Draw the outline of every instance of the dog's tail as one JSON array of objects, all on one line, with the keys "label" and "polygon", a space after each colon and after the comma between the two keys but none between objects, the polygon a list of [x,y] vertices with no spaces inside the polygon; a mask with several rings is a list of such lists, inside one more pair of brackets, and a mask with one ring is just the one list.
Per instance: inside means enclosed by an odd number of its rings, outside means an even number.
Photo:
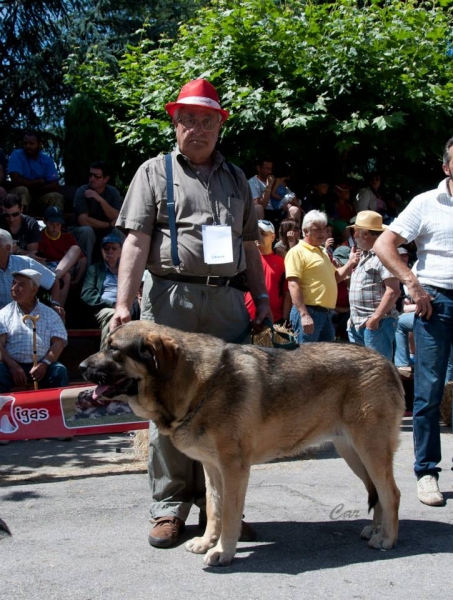
[{"label": "dog's tail", "polygon": [[378,495],[376,487],[375,487],[373,483],[371,487],[368,491],[368,514],[374,508],[378,501]]}]

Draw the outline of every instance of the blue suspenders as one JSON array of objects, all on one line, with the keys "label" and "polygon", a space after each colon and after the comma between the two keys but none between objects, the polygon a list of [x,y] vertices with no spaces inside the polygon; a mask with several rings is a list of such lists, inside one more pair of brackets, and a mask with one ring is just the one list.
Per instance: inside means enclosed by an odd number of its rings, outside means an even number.
[{"label": "blue suspenders", "polygon": [[[167,201],[167,208],[171,241],[171,250],[172,262],[174,266],[179,266],[180,262],[179,259],[177,243],[177,233],[175,208],[174,193],[173,178],[172,157],[170,153],[165,155],[166,174],[167,184],[166,183]],[[238,184],[238,180],[236,172],[234,168],[230,163],[226,162],[227,167],[235,180],[236,184]]]},{"label": "blue suspenders", "polygon": [[166,184],[167,196],[167,206],[171,244],[171,253],[173,265],[177,267],[180,263],[178,253],[175,207],[173,183],[173,179],[172,158],[171,154],[165,154],[167,185]]}]

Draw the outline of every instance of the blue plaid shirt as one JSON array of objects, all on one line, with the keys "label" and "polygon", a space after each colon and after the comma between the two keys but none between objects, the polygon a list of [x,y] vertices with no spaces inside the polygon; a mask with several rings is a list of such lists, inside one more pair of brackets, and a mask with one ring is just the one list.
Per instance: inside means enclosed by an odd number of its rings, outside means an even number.
[{"label": "blue plaid shirt", "polygon": [[[0,310],[0,335],[7,334],[5,347],[8,352],[15,361],[19,363],[33,363],[33,322],[27,319],[25,323],[22,320],[24,313],[16,302],[12,302]],[[37,301],[36,306],[29,314],[33,316],[39,315],[39,319],[36,322],[37,344],[37,354],[38,362],[45,356],[51,345],[51,339],[57,337],[62,339],[67,343],[67,332],[61,318],[54,310],[43,304]]]}]

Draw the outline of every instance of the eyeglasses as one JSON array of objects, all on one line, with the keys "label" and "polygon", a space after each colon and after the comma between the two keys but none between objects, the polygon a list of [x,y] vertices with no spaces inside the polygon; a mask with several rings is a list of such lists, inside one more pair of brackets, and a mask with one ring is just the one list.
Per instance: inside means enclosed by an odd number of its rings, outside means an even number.
[{"label": "eyeglasses", "polygon": [[93,177],[97,179],[99,179],[103,178],[103,177],[102,173],[101,175],[90,172],[89,175],[89,177]]},{"label": "eyeglasses", "polygon": [[186,130],[193,129],[197,126],[195,125],[200,125],[203,130],[210,131],[214,130],[220,121],[218,118],[210,117],[205,117],[204,119],[198,120],[191,118],[183,118],[185,119],[178,118],[177,122],[183,125]]},{"label": "eyeglasses", "polygon": [[327,229],[327,227],[318,227],[314,226],[310,228],[310,231],[317,232],[325,232]]},{"label": "eyeglasses", "polygon": [[14,218],[20,215],[22,213],[19,211],[11,213],[4,213],[5,218],[9,219],[10,218]]}]

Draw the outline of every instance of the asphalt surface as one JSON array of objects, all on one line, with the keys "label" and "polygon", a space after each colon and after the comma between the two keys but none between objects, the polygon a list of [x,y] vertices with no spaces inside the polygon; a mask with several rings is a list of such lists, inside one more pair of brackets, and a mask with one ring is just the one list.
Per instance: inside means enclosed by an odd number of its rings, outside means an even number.
[{"label": "asphalt surface", "polygon": [[196,509],[191,512],[181,544],[165,550],[151,548],[147,543],[149,492],[144,464],[136,461],[130,450],[130,440],[124,435],[80,437],[68,442],[52,440],[13,442],[0,448],[0,517],[10,526],[12,537],[0,534],[0,599],[49,600],[134,600],[151,599],[166,600],[202,598],[254,600],[289,598],[381,599],[386,598],[446,599],[452,597],[453,513],[452,433],[444,429],[442,435],[443,459],[440,486],[446,498],[446,506],[438,508],[427,507],[418,501],[412,468],[413,460],[411,418],[403,421],[400,447],[395,458],[396,481],[402,493],[400,513],[400,536],[398,546],[389,552],[371,550],[358,536],[368,520],[365,489],[329,445],[298,459],[254,467],[247,495],[246,518],[257,530],[258,542],[239,544],[236,558],[229,567],[218,568],[204,567],[202,557],[185,551],[183,542],[198,533]]}]

